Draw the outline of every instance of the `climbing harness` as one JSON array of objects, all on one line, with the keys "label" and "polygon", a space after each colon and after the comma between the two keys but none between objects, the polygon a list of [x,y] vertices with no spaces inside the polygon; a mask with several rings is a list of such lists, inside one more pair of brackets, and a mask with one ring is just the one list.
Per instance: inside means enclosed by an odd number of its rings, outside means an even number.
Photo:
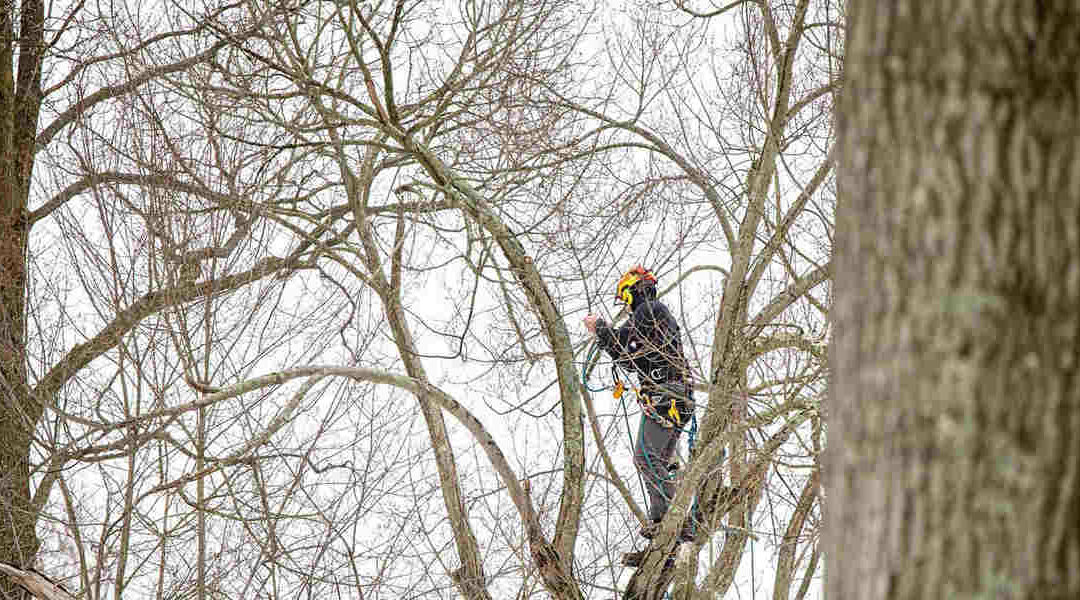
[{"label": "climbing harness", "polygon": [[[672,428],[687,431],[688,455],[693,456],[698,429],[696,411],[692,410],[688,423],[683,427],[681,416],[677,407],[677,400],[673,399],[667,414],[668,418],[660,415],[653,402],[649,400],[647,395],[642,394],[636,386],[631,386],[638,399],[638,403],[646,417],[666,428]],[[676,469],[669,465],[655,465],[650,452],[643,448],[642,455],[645,459],[647,469],[655,481],[670,481],[676,478]],[[697,524],[695,515],[698,515],[698,500],[696,494],[688,516],[690,523],[690,537],[696,537]],[[616,370],[617,366],[613,365],[613,376],[616,382],[615,387],[615,398],[620,399],[623,394],[624,385]],[[629,417],[624,405],[624,413],[626,421],[628,437],[633,446],[633,440],[630,432]],[[644,477],[639,471],[638,477],[642,492],[646,497]],[[639,444],[643,443],[643,434],[639,431]]]}]

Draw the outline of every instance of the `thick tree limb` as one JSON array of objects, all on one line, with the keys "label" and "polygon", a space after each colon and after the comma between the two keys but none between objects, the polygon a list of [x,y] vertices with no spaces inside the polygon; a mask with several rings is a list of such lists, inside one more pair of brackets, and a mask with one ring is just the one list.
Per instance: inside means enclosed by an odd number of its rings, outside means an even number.
[{"label": "thick tree limb", "polygon": [[0,571],[32,594],[40,600],[76,600],[75,596],[68,592],[62,587],[41,574],[34,571],[27,571],[5,563],[0,563]]}]

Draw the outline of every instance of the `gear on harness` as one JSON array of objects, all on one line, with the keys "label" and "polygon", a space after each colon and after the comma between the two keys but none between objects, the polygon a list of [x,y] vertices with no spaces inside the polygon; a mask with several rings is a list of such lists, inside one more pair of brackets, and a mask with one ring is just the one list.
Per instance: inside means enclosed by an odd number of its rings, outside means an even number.
[{"label": "gear on harness", "polygon": [[[651,395],[643,392],[635,386],[631,388],[634,392],[638,403],[644,415],[661,426],[666,428],[683,429],[689,425],[687,415],[693,419],[693,404],[688,386],[680,386],[680,390],[674,386],[667,384],[655,387],[658,391]],[[615,381],[614,397],[618,400],[627,388],[613,367],[613,374]],[[663,414],[657,409],[657,399],[667,401],[668,407]]]}]

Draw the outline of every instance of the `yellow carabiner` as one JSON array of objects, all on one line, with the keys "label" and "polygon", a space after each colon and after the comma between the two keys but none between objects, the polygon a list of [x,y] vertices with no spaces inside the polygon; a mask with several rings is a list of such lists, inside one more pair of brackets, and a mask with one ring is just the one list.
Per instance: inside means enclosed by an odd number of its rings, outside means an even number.
[{"label": "yellow carabiner", "polygon": [[613,391],[613,395],[615,399],[620,399],[625,389],[623,384],[621,381],[617,381]]},{"label": "yellow carabiner", "polygon": [[672,401],[668,412],[668,416],[673,419],[676,425],[681,425],[681,420],[679,412],[676,406],[676,402]]}]

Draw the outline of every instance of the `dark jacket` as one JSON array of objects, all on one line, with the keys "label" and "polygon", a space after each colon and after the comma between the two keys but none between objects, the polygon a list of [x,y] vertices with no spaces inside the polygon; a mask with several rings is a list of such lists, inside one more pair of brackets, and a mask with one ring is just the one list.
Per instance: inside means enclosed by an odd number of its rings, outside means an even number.
[{"label": "dark jacket", "polygon": [[640,393],[648,398],[662,415],[669,409],[673,400],[678,400],[678,410],[687,417],[692,409],[692,397],[689,386],[689,371],[682,347],[679,324],[666,306],[655,298],[655,290],[649,289],[633,306],[633,312],[628,322],[614,330],[603,320],[597,320],[596,332],[600,346],[622,367],[638,374]]}]

